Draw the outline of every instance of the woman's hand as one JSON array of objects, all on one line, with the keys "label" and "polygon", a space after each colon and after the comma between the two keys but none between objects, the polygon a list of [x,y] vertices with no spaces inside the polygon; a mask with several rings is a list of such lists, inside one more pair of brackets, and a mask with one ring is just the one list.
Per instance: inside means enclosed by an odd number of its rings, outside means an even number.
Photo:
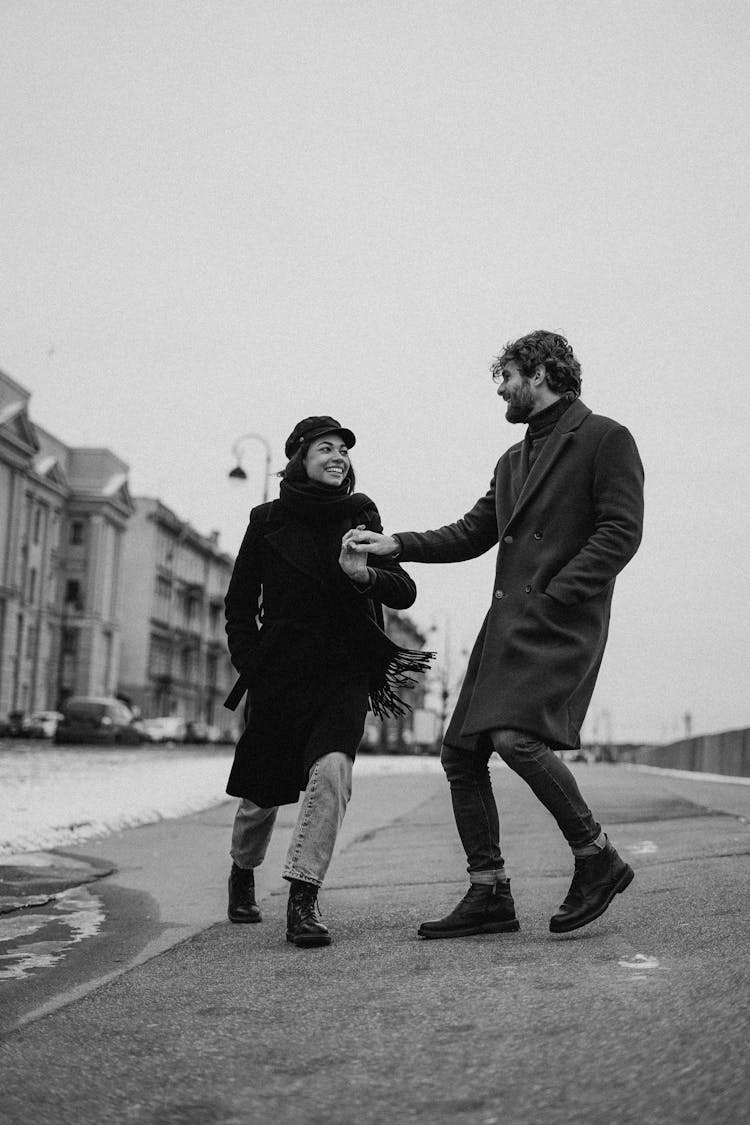
[{"label": "woman's hand", "polygon": [[386,556],[397,555],[399,551],[399,544],[392,536],[372,531],[366,531],[363,524],[345,534],[342,542],[353,552],[371,553],[380,556]]},{"label": "woman's hand", "polygon": [[[369,585],[371,580],[367,565],[367,553],[357,553],[353,548],[354,544],[351,538],[353,532],[347,532],[343,539],[339,560],[339,564],[343,572],[354,582],[363,586]],[[356,531],[363,531],[366,525],[358,525]]]}]

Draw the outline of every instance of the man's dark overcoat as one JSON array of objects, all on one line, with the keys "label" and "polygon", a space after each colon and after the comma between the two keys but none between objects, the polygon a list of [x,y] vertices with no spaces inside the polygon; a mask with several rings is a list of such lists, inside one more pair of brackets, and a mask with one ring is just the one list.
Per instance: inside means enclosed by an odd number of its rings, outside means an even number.
[{"label": "man's dark overcoat", "polygon": [[610,419],[594,414],[578,399],[562,415],[529,472],[527,443],[514,444],[498,461],[489,490],[463,518],[432,532],[399,534],[402,561],[454,562],[476,557],[499,543],[492,601],[469,660],[466,676],[444,741],[462,749],[476,749],[478,735],[493,729],[512,728],[527,732],[556,749],[580,746],[580,729],[590,701],[606,643],[615,577],[635,553],[641,541],[643,513],[643,469],[634,440],[626,428]]},{"label": "man's dark overcoat", "polygon": [[325,538],[330,557],[321,558],[322,541],[309,524],[293,515],[278,500],[253,508],[225,598],[226,628],[231,659],[241,678],[226,703],[233,709],[248,689],[247,724],[238,744],[226,792],[233,796],[246,797],[264,808],[297,801],[312,763],[325,752],[341,751],[355,758],[369,704],[367,669],[353,652],[346,634],[337,624],[336,607],[369,617],[383,629],[382,604],[403,610],[414,603],[417,588],[408,574],[393,560],[369,560],[373,584],[361,593],[338,567],[338,546],[344,533],[358,524],[379,532],[383,529],[376,506],[365,494],[357,494],[358,507],[330,528]]}]

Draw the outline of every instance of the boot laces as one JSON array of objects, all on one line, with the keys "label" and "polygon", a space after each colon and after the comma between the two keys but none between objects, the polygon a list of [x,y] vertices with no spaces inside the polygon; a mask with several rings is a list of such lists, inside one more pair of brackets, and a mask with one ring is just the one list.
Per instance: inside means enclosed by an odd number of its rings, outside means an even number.
[{"label": "boot laces", "polygon": [[490,900],[496,892],[495,885],[486,884],[470,883],[469,888],[463,898],[461,905],[465,904],[475,906],[479,903]]},{"label": "boot laces", "polygon": [[318,894],[318,889],[314,886],[297,888],[293,893],[293,898],[301,920],[304,920],[310,917],[315,918],[321,915],[321,913],[317,898]]}]

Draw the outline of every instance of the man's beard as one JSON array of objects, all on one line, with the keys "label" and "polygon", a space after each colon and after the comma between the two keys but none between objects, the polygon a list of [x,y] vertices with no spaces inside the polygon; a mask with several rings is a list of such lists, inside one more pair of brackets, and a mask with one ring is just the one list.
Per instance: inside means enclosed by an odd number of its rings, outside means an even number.
[{"label": "man's beard", "polygon": [[525,384],[517,390],[511,393],[511,397],[507,404],[506,415],[506,420],[512,423],[526,422],[531,414],[534,406],[534,400],[530,388]]}]

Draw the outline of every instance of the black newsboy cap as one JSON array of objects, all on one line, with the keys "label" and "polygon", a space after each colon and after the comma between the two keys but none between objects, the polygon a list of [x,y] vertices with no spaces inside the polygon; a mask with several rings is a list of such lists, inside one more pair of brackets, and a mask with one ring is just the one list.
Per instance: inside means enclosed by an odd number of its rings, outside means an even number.
[{"label": "black newsboy cap", "polygon": [[311,416],[297,423],[285,444],[285,454],[289,460],[301,445],[327,433],[339,432],[350,449],[355,445],[356,439],[352,431],[343,427],[333,418],[329,416]]}]

